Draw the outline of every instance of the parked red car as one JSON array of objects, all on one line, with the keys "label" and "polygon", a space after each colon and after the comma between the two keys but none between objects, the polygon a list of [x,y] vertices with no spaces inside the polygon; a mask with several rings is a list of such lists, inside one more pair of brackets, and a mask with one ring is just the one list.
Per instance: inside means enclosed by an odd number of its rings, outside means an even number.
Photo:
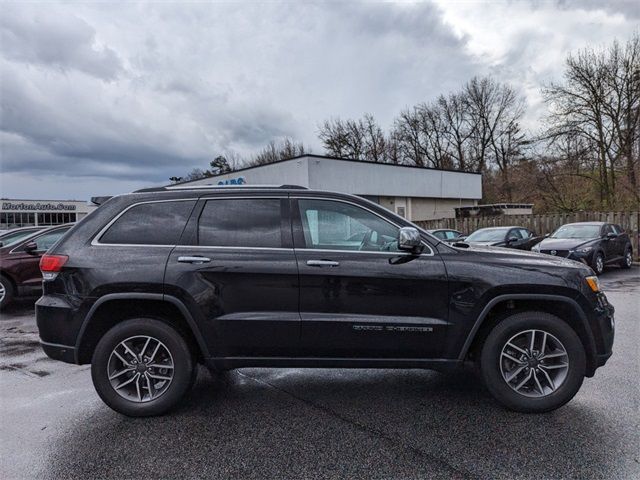
[{"label": "parked red car", "polygon": [[0,309],[6,308],[16,297],[38,295],[41,291],[42,278],[39,266],[40,257],[63,236],[72,226],[68,224],[48,228],[34,233],[18,242],[0,248]]}]

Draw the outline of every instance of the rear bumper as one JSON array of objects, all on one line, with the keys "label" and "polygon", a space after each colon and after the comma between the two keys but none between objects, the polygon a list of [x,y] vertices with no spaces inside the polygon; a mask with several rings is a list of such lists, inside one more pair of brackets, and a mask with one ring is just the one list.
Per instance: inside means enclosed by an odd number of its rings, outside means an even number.
[{"label": "rear bumper", "polygon": [[67,297],[60,295],[44,295],[35,304],[36,318],[41,344],[44,351],[50,358],[69,363],[77,363],[76,347],[75,346],[80,325],[75,314],[76,310]]},{"label": "rear bumper", "polygon": [[68,363],[76,364],[76,351],[75,347],[45,342],[41,340],[41,345],[46,355],[51,358],[55,360],[62,361]]}]

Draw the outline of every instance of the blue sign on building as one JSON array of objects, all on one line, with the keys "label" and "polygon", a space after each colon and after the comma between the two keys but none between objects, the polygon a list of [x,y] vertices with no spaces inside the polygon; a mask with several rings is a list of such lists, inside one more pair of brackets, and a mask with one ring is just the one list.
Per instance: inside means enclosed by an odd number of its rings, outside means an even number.
[{"label": "blue sign on building", "polygon": [[220,180],[217,185],[243,185],[247,183],[245,177],[240,177],[224,180]]}]

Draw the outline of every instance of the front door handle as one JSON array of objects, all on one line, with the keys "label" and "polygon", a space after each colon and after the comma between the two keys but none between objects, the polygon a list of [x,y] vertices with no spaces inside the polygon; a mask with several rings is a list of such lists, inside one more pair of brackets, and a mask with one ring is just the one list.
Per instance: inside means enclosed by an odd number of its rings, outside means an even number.
[{"label": "front door handle", "polygon": [[178,262],[181,263],[186,263],[197,264],[208,263],[212,260],[210,258],[202,256],[179,256],[178,258]]},{"label": "front door handle", "polygon": [[308,266],[321,267],[335,267],[339,266],[339,262],[335,261],[325,260],[309,260],[306,262]]}]

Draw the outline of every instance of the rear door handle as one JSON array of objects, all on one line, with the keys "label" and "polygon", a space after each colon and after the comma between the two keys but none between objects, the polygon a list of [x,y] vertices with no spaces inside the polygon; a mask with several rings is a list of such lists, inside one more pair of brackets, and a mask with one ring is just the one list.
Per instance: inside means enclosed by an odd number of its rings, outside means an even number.
[{"label": "rear door handle", "polygon": [[202,256],[179,256],[178,258],[178,262],[181,263],[186,263],[197,264],[208,263],[212,260],[210,258]]},{"label": "rear door handle", "polygon": [[335,267],[339,266],[339,262],[335,261],[325,260],[309,260],[306,262],[308,266],[321,267]]}]

